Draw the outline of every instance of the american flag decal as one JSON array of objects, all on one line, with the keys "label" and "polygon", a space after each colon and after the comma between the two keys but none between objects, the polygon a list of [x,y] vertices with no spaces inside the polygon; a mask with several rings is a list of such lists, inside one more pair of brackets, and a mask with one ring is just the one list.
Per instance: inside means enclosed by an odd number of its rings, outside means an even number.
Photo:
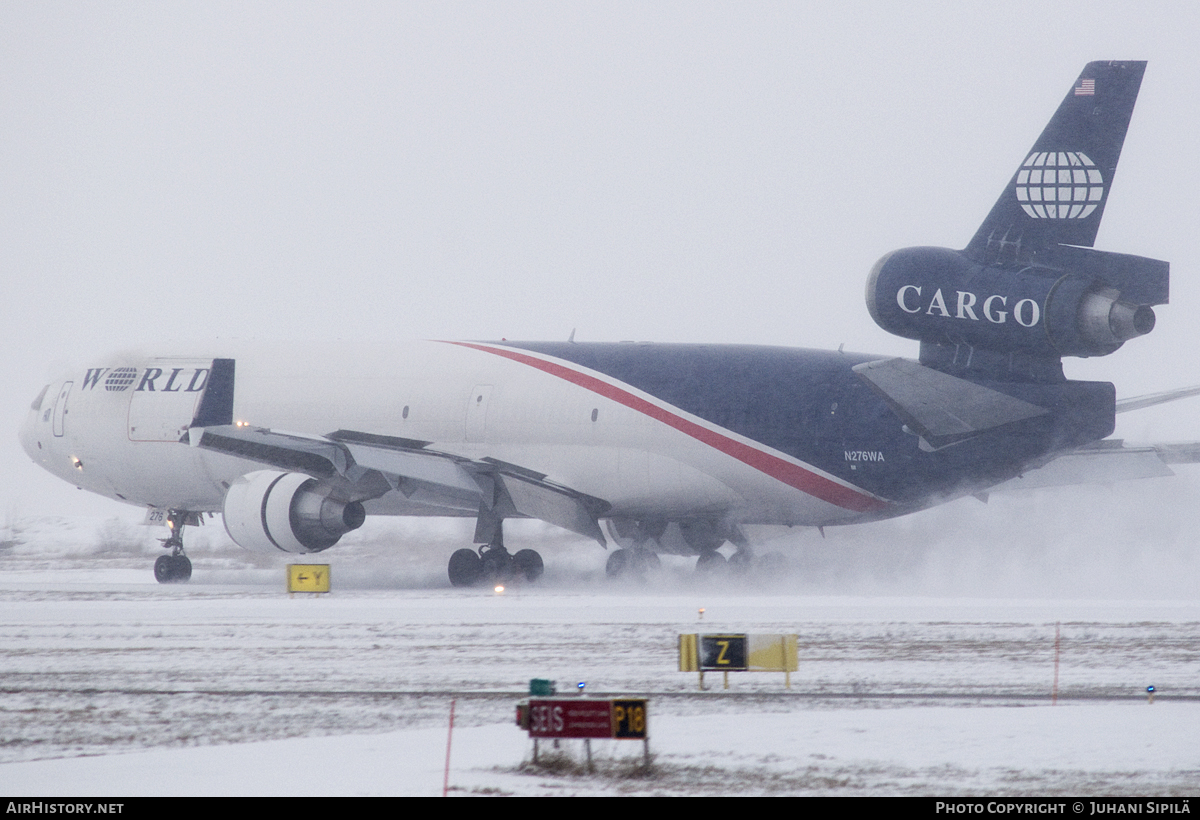
[{"label": "american flag decal", "polygon": [[1079,86],[1074,88],[1074,94],[1077,96],[1091,96],[1095,94],[1095,79],[1081,79]]}]

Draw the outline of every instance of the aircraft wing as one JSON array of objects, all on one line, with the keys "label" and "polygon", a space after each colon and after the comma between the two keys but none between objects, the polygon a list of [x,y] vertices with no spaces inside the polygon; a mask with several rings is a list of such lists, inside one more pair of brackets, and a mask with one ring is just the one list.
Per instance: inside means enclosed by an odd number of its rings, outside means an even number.
[{"label": "aircraft wing", "polygon": [[259,462],[282,470],[305,473],[325,482],[342,500],[366,501],[396,490],[412,503],[426,506],[432,514],[479,514],[480,527],[507,517],[534,517],[596,540],[602,547],[608,545],[596,519],[609,509],[609,503],[548,480],[543,474],[491,458],[476,460],[428,449],[428,442],[343,430],[320,436],[239,425],[192,427],[184,439],[193,446]]},{"label": "aircraft wing", "polygon": [[1085,484],[1107,484],[1117,481],[1173,475],[1170,464],[1200,463],[1200,442],[1136,445],[1117,439],[1110,439],[1063,453],[1042,465],[989,490],[993,492]]}]

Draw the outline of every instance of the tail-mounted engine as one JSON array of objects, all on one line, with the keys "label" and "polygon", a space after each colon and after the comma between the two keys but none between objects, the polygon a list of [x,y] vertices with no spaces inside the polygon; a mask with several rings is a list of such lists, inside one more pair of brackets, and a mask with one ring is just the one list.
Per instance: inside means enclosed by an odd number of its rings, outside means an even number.
[{"label": "tail-mounted engine", "polygon": [[949,372],[967,372],[1003,380],[1062,381],[1062,356],[1089,357],[1111,354],[1126,341],[1152,331],[1156,319],[1152,307],[1168,301],[1168,263],[1145,258],[1093,250],[1146,66],[1144,61],[1098,61],[1087,64],[1030,150],[1025,153],[995,204],[964,250],[912,248],[890,253],[876,264],[867,283],[867,304],[874,321],[890,333],[921,341],[921,363]]},{"label": "tail-mounted engine", "polygon": [[282,552],[302,554],[321,551],[334,545],[342,535],[361,526],[366,518],[362,503],[338,501],[315,490],[318,481],[304,474],[264,470],[250,473],[236,480],[227,491],[223,507],[223,516],[226,529],[232,539],[242,547],[252,551],[272,554]]},{"label": "tail-mounted engine", "polygon": [[938,248],[912,248],[895,251],[883,257],[872,269],[865,292],[868,310],[878,325],[892,334],[939,346],[962,346],[999,353],[1020,353],[1039,358],[1103,356],[1116,351],[1125,341],[1150,332],[1156,323],[1152,305],[1167,303],[1169,263],[1146,258],[1060,245],[1040,253],[1036,264],[1000,267],[979,263],[962,252]]}]

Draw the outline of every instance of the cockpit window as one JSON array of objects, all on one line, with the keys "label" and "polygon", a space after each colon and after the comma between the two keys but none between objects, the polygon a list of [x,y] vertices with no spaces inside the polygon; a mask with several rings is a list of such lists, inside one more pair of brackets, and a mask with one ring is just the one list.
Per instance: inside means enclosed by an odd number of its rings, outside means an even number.
[{"label": "cockpit window", "polygon": [[49,385],[45,385],[31,404],[31,409],[35,411],[40,410],[42,402],[49,389]]}]

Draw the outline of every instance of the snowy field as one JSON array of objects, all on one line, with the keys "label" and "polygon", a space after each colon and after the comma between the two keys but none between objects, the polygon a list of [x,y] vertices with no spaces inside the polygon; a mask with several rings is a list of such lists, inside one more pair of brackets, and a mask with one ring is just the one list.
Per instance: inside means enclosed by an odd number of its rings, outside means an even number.
[{"label": "snowy field", "polygon": [[[0,550],[0,789],[9,794],[67,795],[236,794],[441,794],[451,700],[457,709],[450,768],[451,794],[1198,795],[1200,779],[1200,600],[1169,598],[908,595],[853,592],[827,580],[814,587],[812,562],[779,577],[699,580],[684,560],[665,560],[663,573],[640,586],[615,587],[603,578],[603,554],[537,528],[515,534],[537,540],[550,568],[542,584],[506,590],[452,590],[444,579],[444,555],[463,535],[450,523],[375,528],[329,553],[335,592],[319,597],[285,595],[282,564],[257,563],[228,544],[218,523],[190,534],[196,574],[186,586],[157,586],[150,575],[155,535],[122,519],[40,519],[9,522]],[[566,744],[551,770],[530,766],[531,744],[513,724],[513,709],[534,676],[555,679],[561,692],[583,679],[592,695],[638,694],[650,697],[652,770],[642,771],[637,742],[596,742],[597,774],[580,771],[581,748]],[[779,674],[733,674],[727,692],[714,675],[701,693],[695,676],[676,671],[677,634],[695,632],[796,632],[802,665],[787,691]],[[1052,707],[1056,624],[1060,630],[1059,703]],[[1153,706],[1146,702],[1148,684],[1160,692]]]}]

